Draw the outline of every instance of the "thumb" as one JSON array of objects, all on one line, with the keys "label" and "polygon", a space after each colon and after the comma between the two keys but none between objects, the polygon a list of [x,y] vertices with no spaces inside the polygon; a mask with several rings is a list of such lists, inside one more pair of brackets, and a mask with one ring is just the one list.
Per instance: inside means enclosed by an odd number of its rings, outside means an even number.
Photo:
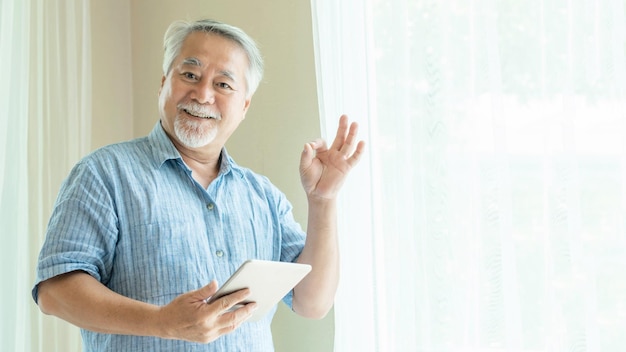
[{"label": "thumb", "polygon": [[310,166],[315,155],[314,150],[312,146],[313,143],[306,143],[304,146],[303,152],[302,152],[300,160],[300,171],[306,170]]},{"label": "thumb", "polygon": [[217,292],[218,288],[218,284],[216,280],[212,280],[209,284],[197,290],[196,293],[199,298],[203,300],[207,299]]},{"label": "thumb", "polygon": [[308,169],[311,165],[318,152],[323,152],[327,150],[326,142],[322,139],[319,138],[311,142],[305,144],[303,151],[301,155],[300,164],[300,172],[302,173],[303,171]]}]

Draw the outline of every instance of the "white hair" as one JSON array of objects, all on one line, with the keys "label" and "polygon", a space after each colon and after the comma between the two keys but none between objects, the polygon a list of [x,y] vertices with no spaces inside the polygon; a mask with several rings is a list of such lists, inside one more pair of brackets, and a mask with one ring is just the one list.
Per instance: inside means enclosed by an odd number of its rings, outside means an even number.
[{"label": "white hair", "polygon": [[247,72],[246,70],[247,96],[249,98],[254,94],[263,76],[263,60],[260,52],[254,40],[250,37],[242,30],[236,27],[210,19],[206,19],[193,22],[181,21],[173,22],[166,31],[164,38],[163,74],[167,75],[171,69],[173,62],[180,52],[183,43],[187,36],[193,32],[203,32],[216,34],[233,41],[239,45],[245,51],[249,64]]}]

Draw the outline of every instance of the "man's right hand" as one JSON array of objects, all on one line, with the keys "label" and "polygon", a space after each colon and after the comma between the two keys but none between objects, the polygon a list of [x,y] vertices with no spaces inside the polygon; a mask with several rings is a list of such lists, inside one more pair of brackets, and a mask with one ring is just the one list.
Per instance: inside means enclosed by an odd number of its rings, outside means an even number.
[{"label": "man's right hand", "polygon": [[38,291],[38,303],[43,313],[53,315],[65,320],[81,328],[101,333],[157,337],[207,343],[235,330],[250,316],[256,307],[256,303],[249,303],[231,312],[229,309],[245,300],[249,295],[249,289],[241,290],[220,298],[208,305],[205,300],[217,291],[217,284],[215,280],[203,288],[180,295],[167,305],[161,307],[129,298],[112,291],[90,275],[80,270],[55,277],[40,283]]},{"label": "man's right hand", "polygon": [[240,305],[250,294],[249,289],[243,289],[222,297],[209,304],[205,301],[218,290],[218,284],[214,280],[210,284],[198,290],[189,292],[176,297],[172,302],[160,309],[160,317],[164,332],[162,337],[167,338],[180,339],[194,342],[207,343],[215,340],[221,336],[232,332],[251,316],[256,308],[256,303],[248,303],[235,310],[230,310],[236,305]]}]

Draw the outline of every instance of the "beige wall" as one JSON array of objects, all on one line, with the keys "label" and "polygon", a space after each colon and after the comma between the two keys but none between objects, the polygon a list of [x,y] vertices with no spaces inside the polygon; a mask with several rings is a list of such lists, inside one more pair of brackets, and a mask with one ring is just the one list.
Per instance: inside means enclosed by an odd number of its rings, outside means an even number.
[{"label": "beige wall", "polygon": [[92,147],[96,148],[108,144],[131,138],[133,134],[133,119],[132,108],[133,102],[131,60],[130,13],[130,5],[128,0],[91,1],[92,45],[92,63],[93,67],[92,80],[93,97],[92,102],[93,115],[92,122]]},{"label": "beige wall", "polygon": [[[94,120],[93,147],[147,134],[158,120],[156,99],[162,73],[162,36],[168,24],[177,19],[213,18],[241,27],[258,42],[266,62],[265,76],[258,89],[246,118],[226,146],[237,162],[269,177],[288,197],[294,205],[296,219],[306,226],[306,199],[299,183],[298,160],[304,143],[320,135],[318,115],[310,9],[310,1],[275,0],[271,1],[244,0],[222,1],[192,0],[173,1],[155,0],[92,1],[94,83]],[[306,320],[296,316],[281,304],[273,324],[276,350],[288,352],[313,351],[317,352],[332,351],[334,326],[332,314],[320,321]]]}]

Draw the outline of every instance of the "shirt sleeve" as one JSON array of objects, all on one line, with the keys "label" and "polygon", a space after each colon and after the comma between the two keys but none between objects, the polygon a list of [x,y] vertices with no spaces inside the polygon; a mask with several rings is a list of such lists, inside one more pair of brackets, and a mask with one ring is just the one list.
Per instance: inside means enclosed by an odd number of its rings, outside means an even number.
[{"label": "shirt sleeve", "polygon": [[38,297],[38,286],[41,282],[56,276],[74,271],[85,271],[101,282],[105,283],[109,280],[117,235],[117,219],[112,198],[100,173],[87,162],[83,161],[75,166],[68,177],[62,185],[49,222],[45,240],[40,253],[37,268],[37,277],[32,292],[33,298],[37,303]]},{"label": "shirt sleeve", "polygon": [[[293,208],[291,204],[282,192],[275,188],[275,201],[280,226],[281,238],[281,251],[280,260],[286,262],[295,262],[298,258],[305,244],[306,234],[299,223],[295,220],[292,212]],[[283,302],[291,309],[293,309],[292,303],[293,301],[293,289],[283,298]]]}]

